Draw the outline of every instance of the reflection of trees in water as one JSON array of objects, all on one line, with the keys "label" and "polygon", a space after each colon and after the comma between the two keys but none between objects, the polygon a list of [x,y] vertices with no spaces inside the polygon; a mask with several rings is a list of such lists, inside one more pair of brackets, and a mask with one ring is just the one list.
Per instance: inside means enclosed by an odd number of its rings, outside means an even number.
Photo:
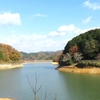
[{"label": "reflection of trees in water", "polygon": [[100,95],[100,80],[98,75],[94,75],[82,74],[66,73],[61,72],[60,74],[62,77],[62,81],[64,82],[62,82],[67,91],[67,94],[69,98],[69,100],[99,100],[100,96],[99,93]]}]

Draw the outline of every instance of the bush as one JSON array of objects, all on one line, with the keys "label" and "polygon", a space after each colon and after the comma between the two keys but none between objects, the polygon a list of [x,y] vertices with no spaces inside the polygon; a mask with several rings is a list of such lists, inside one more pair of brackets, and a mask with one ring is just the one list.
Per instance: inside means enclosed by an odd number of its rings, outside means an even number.
[{"label": "bush", "polygon": [[79,68],[88,68],[86,67],[90,68],[95,67],[99,67],[100,69],[100,60],[83,60],[81,61],[77,64],[78,69]]}]

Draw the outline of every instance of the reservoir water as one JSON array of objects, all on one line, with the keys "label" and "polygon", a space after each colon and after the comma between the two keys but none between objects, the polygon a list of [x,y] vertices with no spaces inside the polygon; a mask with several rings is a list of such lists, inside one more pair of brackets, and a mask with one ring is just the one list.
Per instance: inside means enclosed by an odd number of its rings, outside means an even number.
[{"label": "reservoir water", "polygon": [[[55,100],[53,99],[56,95],[56,100],[100,100],[100,75],[88,74],[82,74],[72,73],[60,72],[54,69],[57,67],[57,66],[50,63],[34,63],[32,64],[25,64],[23,68],[18,68],[6,70],[0,70],[0,98],[9,97],[7,98],[12,98],[15,100],[33,100],[34,96],[31,88],[30,87],[28,80],[29,78],[30,84],[31,82],[32,87],[36,84],[35,81],[35,74],[38,78],[37,79],[37,89],[42,85],[41,89],[38,91],[37,96],[38,100],[44,100],[45,94],[45,93],[50,94],[47,98],[46,100]],[[28,76],[28,79],[27,78]]]}]

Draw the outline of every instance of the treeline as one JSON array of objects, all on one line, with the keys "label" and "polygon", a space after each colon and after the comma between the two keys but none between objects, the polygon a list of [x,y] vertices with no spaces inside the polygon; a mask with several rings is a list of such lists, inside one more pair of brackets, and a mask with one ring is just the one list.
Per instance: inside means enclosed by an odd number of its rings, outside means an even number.
[{"label": "treeline", "polygon": [[17,62],[21,61],[22,56],[20,52],[19,52],[14,48],[9,45],[1,43],[0,44],[0,63],[7,63],[5,62],[10,63]]},{"label": "treeline", "polygon": [[[54,52],[42,52],[32,53],[20,52],[22,55],[22,60],[26,61],[24,60],[28,61],[41,60],[58,60],[56,59],[58,54],[60,53],[61,55],[62,51],[56,51]],[[56,58],[55,59],[55,57],[56,57]]]},{"label": "treeline", "polygon": [[53,52],[42,52],[32,53],[20,52],[16,50],[16,49],[11,46],[7,44],[0,43],[0,63],[19,63],[23,61],[27,61],[42,60],[51,60],[58,61],[59,56],[58,58],[59,52],[61,55],[62,51],[61,50]]},{"label": "treeline", "polygon": [[68,42],[65,47],[62,54],[59,58],[59,64],[62,65],[71,65],[71,64],[80,62],[82,60],[100,60],[100,29],[93,29],[95,30],[91,30],[77,36],[72,39],[73,40],[68,41]]}]

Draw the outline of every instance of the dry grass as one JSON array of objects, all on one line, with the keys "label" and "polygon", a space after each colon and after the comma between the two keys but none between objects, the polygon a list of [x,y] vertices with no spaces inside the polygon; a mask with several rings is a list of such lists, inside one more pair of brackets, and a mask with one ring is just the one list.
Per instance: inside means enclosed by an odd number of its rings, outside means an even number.
[{"label": "dry grass", "polygon": [[96,67],[88,68],[83,68],[71,67],[61,67],[63,68],[58,68],[59,71],[65,72],[69,72],[78,73],[82,73],[95,74],[100,74],[100,68],[94,68]]}]

